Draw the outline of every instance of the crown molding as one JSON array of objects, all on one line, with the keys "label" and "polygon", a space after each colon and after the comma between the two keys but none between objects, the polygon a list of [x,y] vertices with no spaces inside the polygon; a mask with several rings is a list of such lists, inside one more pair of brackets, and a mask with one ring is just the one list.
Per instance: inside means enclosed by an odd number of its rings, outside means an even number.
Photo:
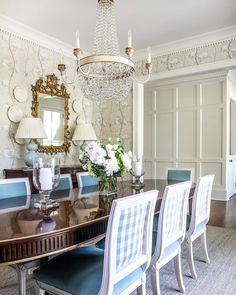
[{"label": "crown molding", "polygon": [[12,19],[2,14],[0,14],[0,31],[10,34],[22,40],[24,40],[31,43],[41,47],[44,47],[53,51],[60,53],[62,52],[65,55],[71,58],[73,57],[73,47],[57,39],[50,36],[39,31],[34,29],[31,27],[19,22]]},{"label": "crown molding", "polygon": [[[194,48],[208,45],[212,43],[216,43],[227,39],[231,39],[236,36],[236,25],[231,26],[223,28],[218,30],[212,31],[202,34],[195,35],[188,38],[179,39],[175,41],[154,46],[151,47],[152,55],[153,57],[163,55]],[[147,49],[143,49],[135,52],[133,57],[134,61],[139,61],[147,58]]]}]

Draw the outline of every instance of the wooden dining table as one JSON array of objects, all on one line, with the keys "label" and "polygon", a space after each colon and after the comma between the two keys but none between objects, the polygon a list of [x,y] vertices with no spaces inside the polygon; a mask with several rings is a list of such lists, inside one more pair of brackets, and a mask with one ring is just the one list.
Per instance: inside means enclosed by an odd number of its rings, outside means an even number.
[{"label": "wooden dining table", "polygon": [[[93,239],[105,234],[107,226],[109,214],[113,200],[146,191],[155,189],[159,191],[155,213],[159,211],[164,190],[167,185],[175,183],[160,179],[152,180],[145,179],[143,188],[135,189],[131,186],[131,181],[124,181],[118,182],[117,193],[106,196],[99,195],[97,186],[86,187],[60,191],[54,191],[51,196],[56,205],[51,208],[50,217],[46,216],[42,209],[37,205],[40,204],[41,196],[37,194],[29,196],[30,200],[30,206],[22,210],[18,207],[16,211],[10,209],[8,213],[1,214],[1,207],[0,210],[0,266],[9,265],[15,265],[19,267],[32,261],[45,259],[46,257],[75,248]],[[194,183],[190,194],[193,195]]]}]

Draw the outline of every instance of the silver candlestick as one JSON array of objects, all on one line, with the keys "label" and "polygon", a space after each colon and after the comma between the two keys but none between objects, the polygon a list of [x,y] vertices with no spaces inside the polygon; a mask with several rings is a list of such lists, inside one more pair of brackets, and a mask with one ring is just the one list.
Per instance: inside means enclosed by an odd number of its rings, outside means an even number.
[{"label": "silver candlestick", "polygon": [[145,174],[144,170],[141,174],[142,175],[135,175],[133,170],[131,170],[132,177],[133,176],[135,177],[135,181],[132,182],[131,185],[133,187],[136,189],[140,189],[144,187],[146,185],[141,181],[141,177]]}]

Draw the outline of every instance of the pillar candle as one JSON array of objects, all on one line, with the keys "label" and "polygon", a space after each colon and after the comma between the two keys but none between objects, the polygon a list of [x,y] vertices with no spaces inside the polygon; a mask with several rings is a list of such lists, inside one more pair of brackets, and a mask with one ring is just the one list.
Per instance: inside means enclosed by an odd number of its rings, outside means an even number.
[{"label": "pillar candle", "polygon": [[41,185],[41,190],[44,191],[48,191],[52,190],[53,187],[52,174],[51,168],[40,168],[40,172],[39,181]]},{"label": "pillar candle", "polygon": [[142,165],[141,161],[138,161],[134,162],[134,175],[136,176],[140,176],[142,173]]}]

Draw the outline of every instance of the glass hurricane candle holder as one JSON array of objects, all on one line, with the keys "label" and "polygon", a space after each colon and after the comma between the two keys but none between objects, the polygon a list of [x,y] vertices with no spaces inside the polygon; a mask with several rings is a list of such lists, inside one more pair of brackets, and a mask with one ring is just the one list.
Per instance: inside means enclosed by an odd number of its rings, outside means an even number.
[{"label": "glass hurricane candle holder", "polygon": [[34,185],[39,191],[43,196],[43,200],[41,200],[41,204],[45,206],[55,202],[50,198],[50,196],[51,192],[59,185],[60,179],[60,160],[57,158],[53,158],[39,157],[34,159],[33,168],[33,183]]}]

